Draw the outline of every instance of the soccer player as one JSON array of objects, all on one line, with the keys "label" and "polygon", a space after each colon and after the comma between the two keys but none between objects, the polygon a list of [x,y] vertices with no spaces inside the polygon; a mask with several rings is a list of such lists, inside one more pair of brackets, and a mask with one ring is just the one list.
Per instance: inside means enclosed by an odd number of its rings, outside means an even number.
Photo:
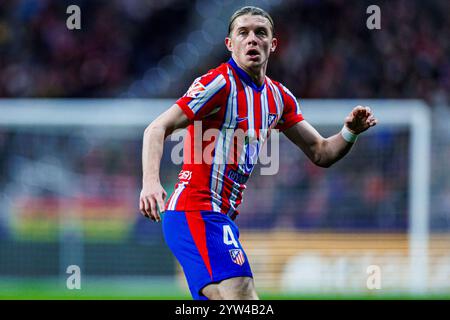
[{"label": "soccer player", "polygon": [[[258,7],[243,7],[234,13],[230,19],[228,35],[225,39],[225,44],[232,57],[225,63],[196,79],[183,97],[151,123],[144,131],[142,156],[143,172],[143,186],[140,196],[140,212],[154,221],[163,221],[163,230],[165,241],[183,268],[193,299],[258,299],[249,262],[239,239],[239,231],[234,222],[246,182],[255,164],[255,158],[273,128],[280,130],[318,166],[328,167],[347,154],[356,140],[357,135],[375,125],[377,121],[369,107],[357,106],[347,115],[341,132],[324,139],[304,118],[296,98],[286,87],[266,76],[267,63],[270,55],[277,48],[277,40],[274,36],[274,23],[268,13]],[[184,147],[184,162],[174,191],[165,204],[167,195],[160,182],[159,172],[164,140],[177,129],[187,127],[188,132]],[[195,121],[201,121],[201,130],[216,129],[218,133],[211,141],[203,141],[201,137],[196,137]],[[196,145],[205,152],[211,143],[213,147],[209,153],[213,161],[195,161]],[[240,140],[233,137],[233,132],[245,132],[245,138]]]}]

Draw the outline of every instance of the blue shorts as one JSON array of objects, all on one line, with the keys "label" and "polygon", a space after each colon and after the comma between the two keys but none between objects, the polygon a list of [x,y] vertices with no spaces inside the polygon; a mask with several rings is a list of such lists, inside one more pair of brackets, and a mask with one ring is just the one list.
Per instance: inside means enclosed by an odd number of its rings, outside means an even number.
[{"label": "blue shorts", "polygon": [[233,221],[225,214],[209,211],[176,211],[166,210],[162,216],[163,230],[165,241],[183,268],[192,297],[196,300],[208,300],[200,291],[207,285],[219,282],[225,279],[244,276],[252,277],[252,273],[245,253],[239,241],[239,230]]}]

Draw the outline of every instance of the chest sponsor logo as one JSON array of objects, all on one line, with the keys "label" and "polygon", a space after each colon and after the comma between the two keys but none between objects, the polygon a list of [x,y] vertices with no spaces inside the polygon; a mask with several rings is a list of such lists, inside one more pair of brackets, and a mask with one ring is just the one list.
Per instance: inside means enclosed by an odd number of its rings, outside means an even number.
[{"label": "chest sponsor logo", "polygon": [[237,172],[233,170],[230,170],[228,173],[228,177],[234,181],[240,184],[245,184],[247,181],[249,177],[249,175],[244,175]]}]

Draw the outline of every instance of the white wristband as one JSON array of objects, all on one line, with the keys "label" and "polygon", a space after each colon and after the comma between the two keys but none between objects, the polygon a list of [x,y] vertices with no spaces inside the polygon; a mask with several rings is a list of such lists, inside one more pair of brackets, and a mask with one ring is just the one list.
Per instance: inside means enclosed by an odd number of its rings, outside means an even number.
[{"label": "white wristband", "polygon": [[341,131],[341,136],[342,134],[343,139],[350,143],[354,143],[357,140],[358,134],[355,134],[351,132],[347,129],[345,125],[344,125]]}]

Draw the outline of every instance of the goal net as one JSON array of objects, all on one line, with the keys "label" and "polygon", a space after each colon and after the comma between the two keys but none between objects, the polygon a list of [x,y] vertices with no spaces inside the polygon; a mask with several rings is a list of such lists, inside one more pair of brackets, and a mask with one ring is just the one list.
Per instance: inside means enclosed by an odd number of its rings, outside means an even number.
[{"label": "goal net", "polygon": [[[395,294],[416,294],[449,291],[450,263],[448,233],[430,233],[430,194],[431,116],[429,107],[417,100],[300,100],[305,119],[324,136],[333,135],[341,129],[345,117],[356,104],[371,106],[380,124],[361,135],[349,154],[330,168],[320,168],[312,164],[303,153],[282,135],[274,132],[267,146],[269,156],[257,165],[244,193],[244,199],[236,222],[240,230],[240,239],[247,253],[259,292],[278,295]],[[85,276],[111,283],[115,279],[126,279],[116,294],[123,295],[141,293],[146,296],[187,294],[187,288],[179,267],[164,242],[160,224],[150,223],[139,214],[138,202],[141,185],[141,148],[143,131],[148,124],[172,104],[173,100],[107,99],[92,100],[86,99],[5,99],[0,102],[0,240],[0,278],[21,281],[25,279],[66,279],[68,266],[77,265]],[[180,167],[171,160],[171,149],[176,143],[169,140],[166,144],[161,167],[162,183],[168,193],[172,192]],[[276,170],[264,171],[269,165]],[[106,285],[105,291],[115,291]]]}]

